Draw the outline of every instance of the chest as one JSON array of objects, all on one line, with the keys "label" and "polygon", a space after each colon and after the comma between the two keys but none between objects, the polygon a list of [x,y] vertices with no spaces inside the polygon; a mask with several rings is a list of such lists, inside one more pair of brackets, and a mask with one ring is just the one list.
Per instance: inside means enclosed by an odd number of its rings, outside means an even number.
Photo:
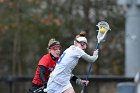
[{"label": "chest", "polygon": [[56,65],[56,61],[52,61],[48,64],[47,69],[48,71],[52,72],[54,69]]}]

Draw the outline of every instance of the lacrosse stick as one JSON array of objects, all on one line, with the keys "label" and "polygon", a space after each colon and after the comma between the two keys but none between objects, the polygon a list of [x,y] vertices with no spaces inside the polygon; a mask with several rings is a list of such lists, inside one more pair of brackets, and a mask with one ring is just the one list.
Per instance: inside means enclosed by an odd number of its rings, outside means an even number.
[{"label": "lacrosse stick", "polygon": [[39,93],[43,91],[44,87],[44,86],[41,87],[33,91],[33,93]]},{"label": "lacrosse stick", "polygon": [[[99,49],[99,45],[101,41],[104,41],[104,39],[108,31],[111,30],[108,23],[104,21],[99,22],[96,26],[98,26],[98,31],[97,29],[98,32],[97,37],[97,41],[96,45],[95,50],[98,49]],[[89,76],[92,65],[92,63],[90,63],[90,64],[86,78],[86,80],[88,80],[88,76]],[[82,91],[81,89],[81,93],[85,93],[84,92],[86,86],[83,86]]]}]

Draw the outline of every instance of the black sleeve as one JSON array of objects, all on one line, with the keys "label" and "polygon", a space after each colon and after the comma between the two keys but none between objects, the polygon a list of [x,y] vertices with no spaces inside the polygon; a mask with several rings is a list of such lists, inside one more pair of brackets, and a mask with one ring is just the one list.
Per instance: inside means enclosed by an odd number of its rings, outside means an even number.
[{"label": "black sleeve", "polygon": [[45,83],[46,83],[45,75],[46,71],[46,67],[41,65],[40,67],[40,71],[39,74],[40,78],[44,84]]},{"label": "black sleeve", "polygon": [[78,78],[79,77],[73,76],[71,78],[72,81],[76,82],[76,81]]}]

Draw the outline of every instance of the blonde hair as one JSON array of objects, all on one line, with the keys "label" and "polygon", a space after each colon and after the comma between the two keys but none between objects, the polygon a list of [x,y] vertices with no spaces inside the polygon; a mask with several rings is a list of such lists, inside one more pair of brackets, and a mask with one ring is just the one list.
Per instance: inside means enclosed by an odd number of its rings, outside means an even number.
[{"label": "blonde hair", "polygon": [[51,38],[49,41],[48,45],[48,49],[53,46],[56,45],[60,45],[60,42],[55,40],[55,38]]}]

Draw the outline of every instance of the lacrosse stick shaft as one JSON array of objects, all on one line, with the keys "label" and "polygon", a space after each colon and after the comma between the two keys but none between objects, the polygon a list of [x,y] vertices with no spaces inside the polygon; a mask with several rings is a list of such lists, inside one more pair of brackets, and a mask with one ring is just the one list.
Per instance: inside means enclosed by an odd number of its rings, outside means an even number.
[{"label": "lacrosse stick shaft", "polygon": [[[90,63],[90,64],[87,76],[86,75],[86,80],[88,80],[88,76],[89,76],[92,65],[92,63]],[[86,86],[84,84],[81,91],[81,93],[84,93],[85,89]]]},{"label": "lacrosse stick shaft", "polygon": [[97,41],[96,45],[95,50],[98,49],[99,49],[99,43]]},{"label": "lacrosse stick shaft", "polygon": [[[86,78],[87,81],[92,67],[92,63],[90,63],[90,64]],[[96,49],[94,50],[99,49],[99,43],[97,41],[96,45]],[[81,93],[84,93],[86,85],[85,87],[84,85],[81,91]]]},{"label": "lacrosse stick shaft", "polygon": [[33,93],[35,93],[39,91],[42,91],[40,90],[44,88],[44,86],[41,87],[33,91]]},{"label": "lacrosse stick shaft", "polygon": [[[95,50],[99,49],[99,45],[101,40],[102,42],[108,30],[110,30],[108,23],[104,21],[102,21],[98,23],[99,24],[95,26],[98,26],[99,30],[98,29],[97,41],[96,45]],[[86,78],[87,81],[88,79],[92,65],[92,64],[91,62],[89,68]],[[82,91],[81,89],[81,93],[85,93],[84,92],[86,86],[83,86]],[[102,31],[101,33],[101,28],[104,28],[103,30],[104,30],[104,32]]]},{"label": "lacrosse stick shaft", "polygon": [[84,93],[85,89],[85,87],[83,87],[81,91],[81,93]]}]

